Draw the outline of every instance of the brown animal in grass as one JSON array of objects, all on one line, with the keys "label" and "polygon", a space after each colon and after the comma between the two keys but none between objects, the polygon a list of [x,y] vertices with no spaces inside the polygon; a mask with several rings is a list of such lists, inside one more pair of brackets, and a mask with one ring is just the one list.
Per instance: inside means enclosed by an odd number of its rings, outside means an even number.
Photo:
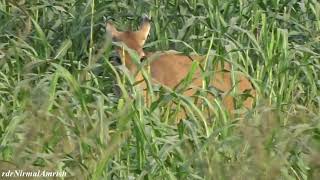
[{"label": "brown animal in grass", "polygon": [[[186,77],[192,65],[193,61],[198,61],[200,64],[204,62],[206,56],[190,56],[182,55],[176,52],[169,51],[165,52],[144,52],[143,48],[150,30],[150,21],[147,16],[143,16],[139,30],[135,31],[127,31],[121,32],[116,29],[111,22],[106,22],[106,29],[109,34],[111,34],[112,38],[116,41],[124,43],[127,47],[135,51],[138,55],[140,59],[151,58],[153,60],[149,62],[150,73],[153,83],[157,83],[172,89],[176,88],[181,81]],[[236,88],[237,93],[249,92],[251,96],[248,97],[243,103],[244,107],[248,108],[252,108],[253,102],[253,98],[255,95],[255,91],[247,77],[239,72],[234,72],[236,75],[236,83],[234,87],[231,70],[231,64],[226,62],[218,63],[214,68],[214,72],[212,76],[210,85],[225,94],[222,99],[225,108],[231,113],[235,108],[234,98],[230,94],[233,88]],[[138,72],[138,66],[131,58],[128,52],[123,48],[119,47],[117,50],[122,62],[133,75]],[[203,84],[203,79],[200,68],[198,68],[195,73],[189,89],[183,93],[185,96],[192,96]],[[136,77],[136,81],[141,81],[143,78],[139,72]],[[142,85],[145,89],[146,84]]]}]

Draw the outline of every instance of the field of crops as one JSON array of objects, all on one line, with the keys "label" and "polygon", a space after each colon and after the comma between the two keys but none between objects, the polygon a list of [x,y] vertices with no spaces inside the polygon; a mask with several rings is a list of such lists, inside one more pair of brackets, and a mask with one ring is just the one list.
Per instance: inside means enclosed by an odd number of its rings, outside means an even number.
[{"label": "field of crops", "polygon": [[[316,0],[173,0],[118,0],[0,0],[0,175],[9,170],[41,171],[65,171],[69,179],[254,179],[316,179],[320,177],[320,2]],[[193,53],[208,55],[208,64],[223,60],[233,64],[233,71],[241,71],[250,79],[257,92],[254,109],[242,109],[241,98],[235,96],[237,109],[232,116],[227,113],[219,98],[211,101],[200,91],[197,95],[204,102],[200,107],[194,104],[191,98],[183,96],[181,92],[170,91],[156,86],[148,92],[153,101],[145,103],[142,93],[124,66],[115,66],[108,60],[115,47],[106,35],[104,19],[111,19],[120,30],[137,30],[142,13],[152,18],[150,35],[145,45],[145,51],[174,50],[188,54]],[[176,124],[177,113],[183,109],[188,112],[188,117]],[[205,114],[208,110],[214,115],[207,119]]]}]

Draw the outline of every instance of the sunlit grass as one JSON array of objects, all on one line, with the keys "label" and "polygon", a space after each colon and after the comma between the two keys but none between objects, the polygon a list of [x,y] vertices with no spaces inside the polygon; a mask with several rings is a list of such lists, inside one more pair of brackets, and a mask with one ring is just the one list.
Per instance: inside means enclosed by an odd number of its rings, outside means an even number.
[{"label": "sunlit grass", "polygon": [[[83,1],[68,0],[60,1],[37,0],[29,1],[0,1],[0,169],[50,170],[54,171],[65,170],[68,176],[73,178],[99,179],[104,178],[117,179],[317,179],[320,175],[320,4],[317,0],[301,1],[248,1],[244,0],[212,1],[198,0],[176,1],[103,1],[99,0]],[[212,73],[212,64],[227,61],[233,64],[234,72],[241,71],[249,78],[257,91],[255,107],[240,116],[231,116],[227,114],[219,99],[212,101],[205,97],[207,92],[218,93],[206,86],[195,96],[204,103],[200,106],[194,104],[193,99],[183,96],[182,92],[190,77],[186,78],[180,89],[174,91],[158,86],[151,86],[148,71],[143,72],[149,83],[149,96],[152,101],[145,104],[143,93],[123,66],[113,66],[109,60],[113,47],[105,32],[103,17],[112,18],[120,29],[137,29],[140,17],[144,12],[152,17],[152,26],[150,36],[145,47],[145,51],[153,51],[174,49],[188,54],[194,52],[209,56],[204,74]],[[184,109],[188,114],[188,118],[176,124],[176,115]],[[233,94],[237,100],[237,113],[243,113],[241,95]],[[206,115],[207,110],[212,114],[210,119]]]}]

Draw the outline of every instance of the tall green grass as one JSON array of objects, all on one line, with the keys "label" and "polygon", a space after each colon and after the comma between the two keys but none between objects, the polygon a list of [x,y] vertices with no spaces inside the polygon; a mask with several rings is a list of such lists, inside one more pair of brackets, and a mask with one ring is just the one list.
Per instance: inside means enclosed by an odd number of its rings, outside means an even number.
[{"label": "tall green grass", "polygon": [[[0,0],[0,173],[8,169],[41,170],[65,170],[71,179],[317,179],[320,175],[320,9],[320,3],[315,0],[260,1],[242,0],[211,1],[199,0],[138,1],[76,0],[51,1],[47,0]],[[196,106],[191,99],[182,95],[181,91],[173,91],[156,86],[148,87],[152,102],[145,104],[143,94],[125,68],[113,66],[109,60],[112,49],[110,40],[105,36],[103,17],[112,18],[119,29],[137,29],[139,18],[144,12],[153,18],[150,36],[145,46],[145,51],[152,51],[173,49],[187,53],[195,52],[209,56],[205,75],[213,71],[212,64],[222,60],[232,62],[235,72],[240,71],[247,75],[257,90],[255,109],[245,111],[245,115],[232,117],[226,114],[219,98],[212,102],[205,97],[206,91],[215,91],[205,88],[196,95],[203,102],[201,107]],[[183,109],[188,112],[189,117],[178,124],[173,123],[178,112]],[[240,112],[242,97],[235,94]],[[208,108],[213,116],[206,120],[205,112]],[[115,94],[115,88],[120,92],[121,96]]]}]

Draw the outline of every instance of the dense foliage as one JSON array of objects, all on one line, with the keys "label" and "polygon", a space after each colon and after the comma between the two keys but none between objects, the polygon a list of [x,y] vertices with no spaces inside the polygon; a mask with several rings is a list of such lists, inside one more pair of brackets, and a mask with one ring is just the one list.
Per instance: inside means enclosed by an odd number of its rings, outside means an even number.
[{"label": "dense foliage", "polygon": [[[65,170],[69,176],[79,179],[98,179],[102,177],[112,179],[314,179],[320,176],[320,3],[316,0],[221,0],[123,0],[119,1],[99,0],[0,0],[0,172],[7,169],[44,170]],[[148,51],[173,49],[187,53],[211,54],[209,64],[222,59],[234,63],[234,71],[240,71],[246,74],[257,90],[255,109],[247,110],[240,116],[231,116],[226,113],[219,100],[210,103],[200,92],[197,96],[204,100],[203,106],[196,107],[190,98],[185,97],[179,92],[174,92],[155,87],[150,93],[154,98],[150,104],[145,104],[141,93],[125,69],[113,66],[108,60],[113,48],[105,35],[104,18],[113,19],[119,29],[136,29],[143,12],[152,17],[151,34],[144,48]],[[187,109],[190,116],[178,124],[174,123],[176,114],[182,108]],[[204,109],[209,109],[215,114],[213,118],[205,119]],[[115,83],[121,92],[121,98],[114,93]],[[240,102],[237,108],[243,113]],[[172,107],[173,101],[179,106]]]}]

